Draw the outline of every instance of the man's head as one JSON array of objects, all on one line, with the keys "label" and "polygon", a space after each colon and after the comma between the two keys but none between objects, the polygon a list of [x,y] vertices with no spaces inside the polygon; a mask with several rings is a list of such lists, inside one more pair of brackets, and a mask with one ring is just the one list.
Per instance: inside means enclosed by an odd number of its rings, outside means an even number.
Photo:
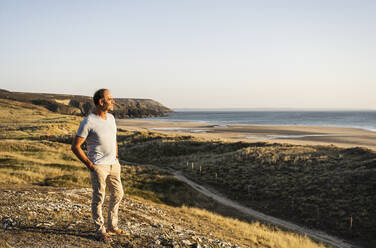
[{"label": "man's head", "polygon": [[96,107],[103,111],[109,111],[113,110],[113,106],[115,102],[109,90],[107,89],[98,89],[100,90],[96,91],[93,97],[94,103]]}]

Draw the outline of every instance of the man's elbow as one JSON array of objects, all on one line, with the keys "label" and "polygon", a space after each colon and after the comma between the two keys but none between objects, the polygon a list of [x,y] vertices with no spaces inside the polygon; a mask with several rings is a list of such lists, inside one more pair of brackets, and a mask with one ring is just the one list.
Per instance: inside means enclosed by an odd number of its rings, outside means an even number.
[{"label": "man's elbow", "polygon": [[71,145],[71,151],[76,154],[79,148],[78,144],[74,143]]},{"label": "man's elbow", "polygon": [[71,150],[74,154],[76,152],[76,148],[72,143],[71,148]]},{"label": "man's elbow", "polygon": [[81,138],[77,136],[73,139],[71,146],[71,149],[73,153],[77,154],[81,152],[81,146],[83,143],[85,141]]}]

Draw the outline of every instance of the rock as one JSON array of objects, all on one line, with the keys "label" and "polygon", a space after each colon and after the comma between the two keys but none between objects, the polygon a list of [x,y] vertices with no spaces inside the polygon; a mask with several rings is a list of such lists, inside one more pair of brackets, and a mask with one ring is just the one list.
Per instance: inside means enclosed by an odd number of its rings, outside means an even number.
[{"label": "rock", "polygon": [[192,248],[201,248],[201,245],[198,243],[194,243],[189,246]]},{"label": "rock", "polygon": [[46,227],[50,226],[53,226],[54,224],[55,223],[46,222],[42,222],[44,223],[39,223],[35,226],[37,227],[44,226],[48,226]]},{"label": "rock", "polygon": [[198,242],[201,243],[202,243],[202,239],[199,237],[195,236],[191,237]]},{"label": "rock", "polygon": [[13,228],[13,227],[17,226],[18,223],[10,217],[8,216],[7,216],[2,219],[2,229],[5,230],[12,230]]},{"label": "rock", "polygon": [[185,246],[186,245],[190,246],[191,244],[192,243],[188,240],[182,240],[182,242]]}]

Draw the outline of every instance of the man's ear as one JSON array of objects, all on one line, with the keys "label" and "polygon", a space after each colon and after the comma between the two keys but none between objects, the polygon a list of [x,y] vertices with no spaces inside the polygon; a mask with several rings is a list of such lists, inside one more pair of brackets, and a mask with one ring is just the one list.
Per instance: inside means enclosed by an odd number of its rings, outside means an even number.
[{"label": "man's ear", "polygon": [[102,98],[100,98],[98,103],[99,103],[100,106],[103,106],[104,104],[104,99]]}]

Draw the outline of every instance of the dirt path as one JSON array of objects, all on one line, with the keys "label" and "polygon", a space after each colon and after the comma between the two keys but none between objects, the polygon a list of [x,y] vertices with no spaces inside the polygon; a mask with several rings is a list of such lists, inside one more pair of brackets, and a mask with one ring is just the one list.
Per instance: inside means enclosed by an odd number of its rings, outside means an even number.
[{"label": "dirt path", "polygon": [[224,205],[232,207],[238,210],[243,213],[255,218],[281,227],[299,233],[304,234],[308,236],[314,240],[324,242],[322,243],[328,244],[334,247],[343,248],[356,248],[356,246],[346,241],[329,235],[321,231],[309,229],[304,227],[299,226],[290,222],[279,219],[262,213],[252,209],[253,208],[246,207],[219,194],[211,191],[204,187],[190,180],[183,176],[181,172],[174,172],[174,176],[178,179],[188,184],[192,187],[198,191]]}]

